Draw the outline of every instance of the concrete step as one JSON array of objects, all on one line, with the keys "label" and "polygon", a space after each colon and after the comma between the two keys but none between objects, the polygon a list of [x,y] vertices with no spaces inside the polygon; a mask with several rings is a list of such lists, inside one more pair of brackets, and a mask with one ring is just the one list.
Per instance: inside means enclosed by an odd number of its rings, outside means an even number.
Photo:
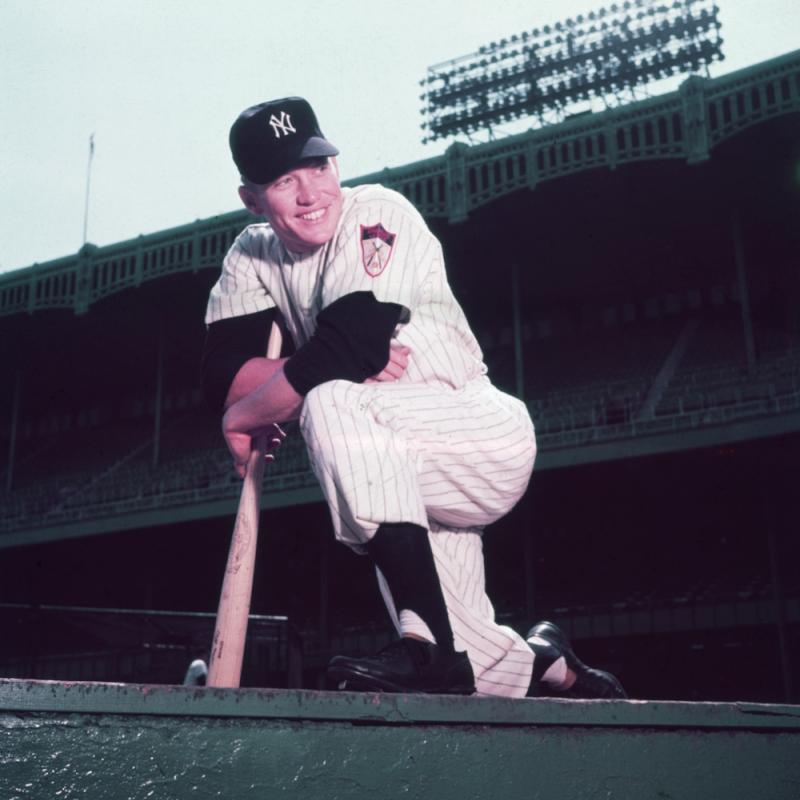
[{"label": "concrete step", "polygon": [[94,800],[142,800],[156,798],[291,798],[390,798],[572,800],[668,798],[672,800],[796,800],[800,795],[800,706],[755,704],[488,698],[257,689],[232,690],[127,684],[38,681],[0,679],[0,798],[90,798]]}]

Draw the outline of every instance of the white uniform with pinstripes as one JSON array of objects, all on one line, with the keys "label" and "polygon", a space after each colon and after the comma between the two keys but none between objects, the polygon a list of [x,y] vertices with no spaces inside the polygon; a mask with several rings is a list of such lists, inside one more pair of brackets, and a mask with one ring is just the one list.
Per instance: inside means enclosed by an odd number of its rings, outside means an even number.
[{"label": "white uniform with pinstripes", "polygon": [[[356,384],[339,379],[318,386],[307,395],[299,422],[312,464],[331,509],[336,537],[359,552],[382,522],[411,522],[427,527],[458,650],[466,649],[473,667],[478,693],[524,697],[532,675],[533,653],[514,630],[495,623],[492,605],[485,591],[481,530],[508,512],[525,492],[535,457],[534,429],[524,404],[491,386],[478,344],[448,285],[440,244],[405,197],[377,185],[345,189],[342,215],[335,237],[310,255],[288,253],[267,224],[250,225],[236,240],[225,259],[222,273],[209,298],[206,323],[278,307],[297,346],[306,342],[314,330],[317,312],[343,295],[359,290],[371,290],[378,300],[400,303],[411,310],[410,322],[397,328],[396,340],[412,350],[406,374],[396,383]],[[379,224],[395,236],[388,262],[378,276],[369,275],[363,263],[361,228]],[[396,615],[388,589],[379,574],[382,592],[400,633],[419,631],[414,615]]]}]

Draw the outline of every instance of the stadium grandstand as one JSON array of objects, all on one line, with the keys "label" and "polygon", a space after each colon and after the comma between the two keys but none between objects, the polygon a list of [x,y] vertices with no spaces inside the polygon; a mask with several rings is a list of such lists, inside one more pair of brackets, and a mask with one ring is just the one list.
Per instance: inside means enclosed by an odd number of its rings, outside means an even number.
[{"label": "stadium grandstand", "polygon": [[[586,659],[614,669],[634,698],[800,701],[800,512],[800,55],[799,51],[717,78],[690,77],[677,91],[479,145],[452,144],[443,155],[349,181],[350,185],[379,182],[403,193],[419,208],[443,243],[452,285],[476,331],[494,382],[527,401],[538,432],[537,467],[525,501],[486,534],[487,578],[498,616],[524,632],[532,619],[554,618],[579,642]],[[239,490],[216,418],[205,408],[198,381],[206,299],[227,247],[250,219],[244,210],[37,264],[0,276],[0,318],[3,358],[0,552],[0,676],[179,682],[190,659],[207,652]],[[370,589],[368,564],[332,541],[330,522],[298,433],[291,429],[277,461],[266,469],[247,684],[320,687],[329,656],[372,648],[390,637],[378,591]]]}]

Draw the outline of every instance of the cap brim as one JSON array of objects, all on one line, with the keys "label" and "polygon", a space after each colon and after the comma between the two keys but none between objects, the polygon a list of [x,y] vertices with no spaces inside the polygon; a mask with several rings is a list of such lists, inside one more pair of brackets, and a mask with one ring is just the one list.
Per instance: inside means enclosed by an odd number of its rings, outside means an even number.
[{"label": "cap brim", "polygon": [[306,158],[335,156],[339,154],[338,149],[333,146],[330,142],[320,137],[312,137],[307,140],[300,153],[300,158]]}]

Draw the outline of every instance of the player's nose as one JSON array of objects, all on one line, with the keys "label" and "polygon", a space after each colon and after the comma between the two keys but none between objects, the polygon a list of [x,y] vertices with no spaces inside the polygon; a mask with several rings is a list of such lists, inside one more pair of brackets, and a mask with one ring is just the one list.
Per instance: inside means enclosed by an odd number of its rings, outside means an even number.
[{"label": "player's nose", "polygon": [[297,196],[296,194],[297,203],[304,206],[314,205],[318,199],[318,192],[313,182],[313,181],[303,178],[299,180]]}]

